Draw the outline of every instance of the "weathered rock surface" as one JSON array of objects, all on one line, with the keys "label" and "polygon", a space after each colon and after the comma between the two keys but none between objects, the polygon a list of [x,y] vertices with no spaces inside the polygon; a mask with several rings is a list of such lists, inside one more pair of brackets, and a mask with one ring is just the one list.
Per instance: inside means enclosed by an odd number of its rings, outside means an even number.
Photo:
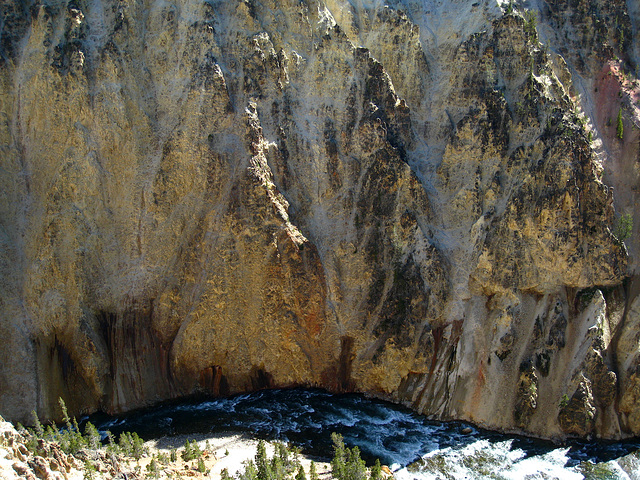
[{"label": "weathered rock surface", "polygon": [[[318,386],[337,391],[361,391],[402,403],[436,418],[469,420],[487,427],[549,437],[597,435],[608,439],[640,434],[640,298],[637,199],[639,148],[638,9],[620,1],[435,2],[391,1],[270,1],[6,0],[3,5],[0,82],[0,282],[0,411],[13,420],[25,420],[34,408],[43,417],[56,417],[59,395],[75,413],[102,409],[113,413],[196,392],[224,395],[271,387]],[[624,244],[620,227],[623,214],[635,220]]]}]

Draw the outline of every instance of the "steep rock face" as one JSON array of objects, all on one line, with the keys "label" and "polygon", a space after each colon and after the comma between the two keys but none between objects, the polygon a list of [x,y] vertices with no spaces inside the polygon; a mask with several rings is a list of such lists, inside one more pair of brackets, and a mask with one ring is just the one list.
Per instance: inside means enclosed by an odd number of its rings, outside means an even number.
[{"label": "steep rock face", "polygon": [[[636,261],[638,221],[625,248],[618,229],[621,213],[635,214],[638,121],[633,74],[635,13],[622,2],[528,2],[513,6],[492,2],[263,2],[76,0],[4,3],[2,90],[1,289],[0,410],[12,419],[25,419],[34,408],[44,417],[55,416],[58,395],[76,412],[125,410],[195,392],[223,395],[263,388],[308,385],[339,391],[362,391],[397,401],[437,418],[466,419],[494,428],[550,437],[593,434],[613,438],[640,433],[637,372],[639,362]],[[625,135],[620,139],[606,124],[619,90]],[[598,27],[592,45],[582,37],[585,7]]]}]

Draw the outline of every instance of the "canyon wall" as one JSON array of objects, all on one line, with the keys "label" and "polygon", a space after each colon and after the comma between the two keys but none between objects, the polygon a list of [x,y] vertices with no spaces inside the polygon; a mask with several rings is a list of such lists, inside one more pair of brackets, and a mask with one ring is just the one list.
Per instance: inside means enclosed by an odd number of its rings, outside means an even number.
[{"label": "canyon wall", "polygon": [[33,409],[43,418],[58,417],[58,396],[77,414],[95,411],[119,412],[194,393],[224,395],[274,387],[315,386],[335,391],[357,391],[398,402],[437,419],[464,419],[492,429],[556,438],[569,436],[619,438],[640,434],[640,304],[638,195],[640,155],[639,8],[633,0],[444,1],[379,0],[2,0],[0,86],[0,337],[0,413],[13,420],[28,421]]}]

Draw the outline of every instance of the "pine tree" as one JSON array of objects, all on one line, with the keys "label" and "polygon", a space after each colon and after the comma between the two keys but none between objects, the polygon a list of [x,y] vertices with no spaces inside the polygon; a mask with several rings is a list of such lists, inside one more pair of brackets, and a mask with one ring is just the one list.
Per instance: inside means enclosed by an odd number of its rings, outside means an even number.
[{"label": "pine tree", "polygon": [[291,465],[289,455],[289,451],[286,444],[278,441],[275,445],[275,455],[277,455],[281,464],[285,470],[288,470]]},{"label": "pine tree", "polygon": [[309,471],[309,480],[319,480],[319,478],[317,472],[316,465],[314,461],[311,461]]},{"label": "pine tree", "polygon": [[366,463],[360,458],[360,452],[359,447],[355,446],[351,449],[347,448],[346,450],[347,456],[346,469],[346,475],[345,480],[366,480],[367,478]]},{"label": "pine tree", "polygon": [[43,438],[44,434],[44,430],[42,425],[35,410],[32,410],[32,415],[34,422],[35,433],[38,438]]},{"label": "pine tree", "polygon": [[271,461],[271,475],[273,480],[284,480],[286,476],[286,470],[285,466],[282,461],[281,457],[278,455],[274,455]]},{"label": "pine tree", "polygon": [[153,456],[150,463],[148,464],[146,468],[152,477],[153,478],[157,479],[158,478],[159,470],[156,460],[155,456]]},{"label": "pine tree", "polygon": [[182,457],[184,461],[189,461],[193,459],[193,454],[190,440],[187,439],[185,443],[184,449],[182,453]]},{"label": "pine tree", "polygon": [[300,465],[297,473],[295,477],[295,480],[307,480],[306,477],[303,467]]},{"label": "pine tree", "polygon": [[91,422],[87,422],[85,426],[85,437],[87,445],[90,449],[95,449],[99,448],[101,438],[99,433],[97,429]]},{"label": "pine tree", "polygon": [[345,480],[346,455],[345,451],[345,447],[342,435],[336,433],[332,433],[331,436],[333,442],[334,450],[334,456],[331,462],[332,471],[332,475],[335,479],[340,480]]},{"label": "pine tree", "polygon": [[272,474],[267,455],[266,450],[266,445],[263,439],[258,442],[257,450],[255,458],[255,464],[257,471],[257,478],[260,480],[271,480]]},{"label": "pine tree", "polygon": [[257,480],[259,479],[256,467],[253,461],[249,460],[243,463],[245,467],[244,472],[238,472],[235,478],[238,480]]},{"label": "pine tree", "polygon": [[370,473],[370,480],[380,480],[381,478],[381,472],[382,472],[381,468],[380,459],[376,459],[374,466],[371,468]]}]

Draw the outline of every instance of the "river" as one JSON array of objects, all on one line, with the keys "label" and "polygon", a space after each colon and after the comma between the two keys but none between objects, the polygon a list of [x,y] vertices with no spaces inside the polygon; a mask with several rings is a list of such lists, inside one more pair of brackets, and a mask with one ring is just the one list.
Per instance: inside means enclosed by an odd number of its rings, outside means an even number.
[{"label": "river", "polygon": [[574,442],[562,446],[522,437],[493,433],[459,422],[435,422],[400,406],[354,394],[336,395],[319,390],[295,389],[265,391],[227,398],[166,404],[116,417],[94,415],[90,419],[101,431],[109,430],[117,436],[121,431],[135,431],[144,439],[199,433],[239,433],[269,440],[279,439],[299,445],[306,454],[327,458],[331,456],[330,432],[342,433],[347,445],[359,447],[365,460],[370,464],[377,456],[383,464],[390,465],[398,480],[459,479],[621,479],[640,480],[640,441],[610,443],[594,442]]}]

